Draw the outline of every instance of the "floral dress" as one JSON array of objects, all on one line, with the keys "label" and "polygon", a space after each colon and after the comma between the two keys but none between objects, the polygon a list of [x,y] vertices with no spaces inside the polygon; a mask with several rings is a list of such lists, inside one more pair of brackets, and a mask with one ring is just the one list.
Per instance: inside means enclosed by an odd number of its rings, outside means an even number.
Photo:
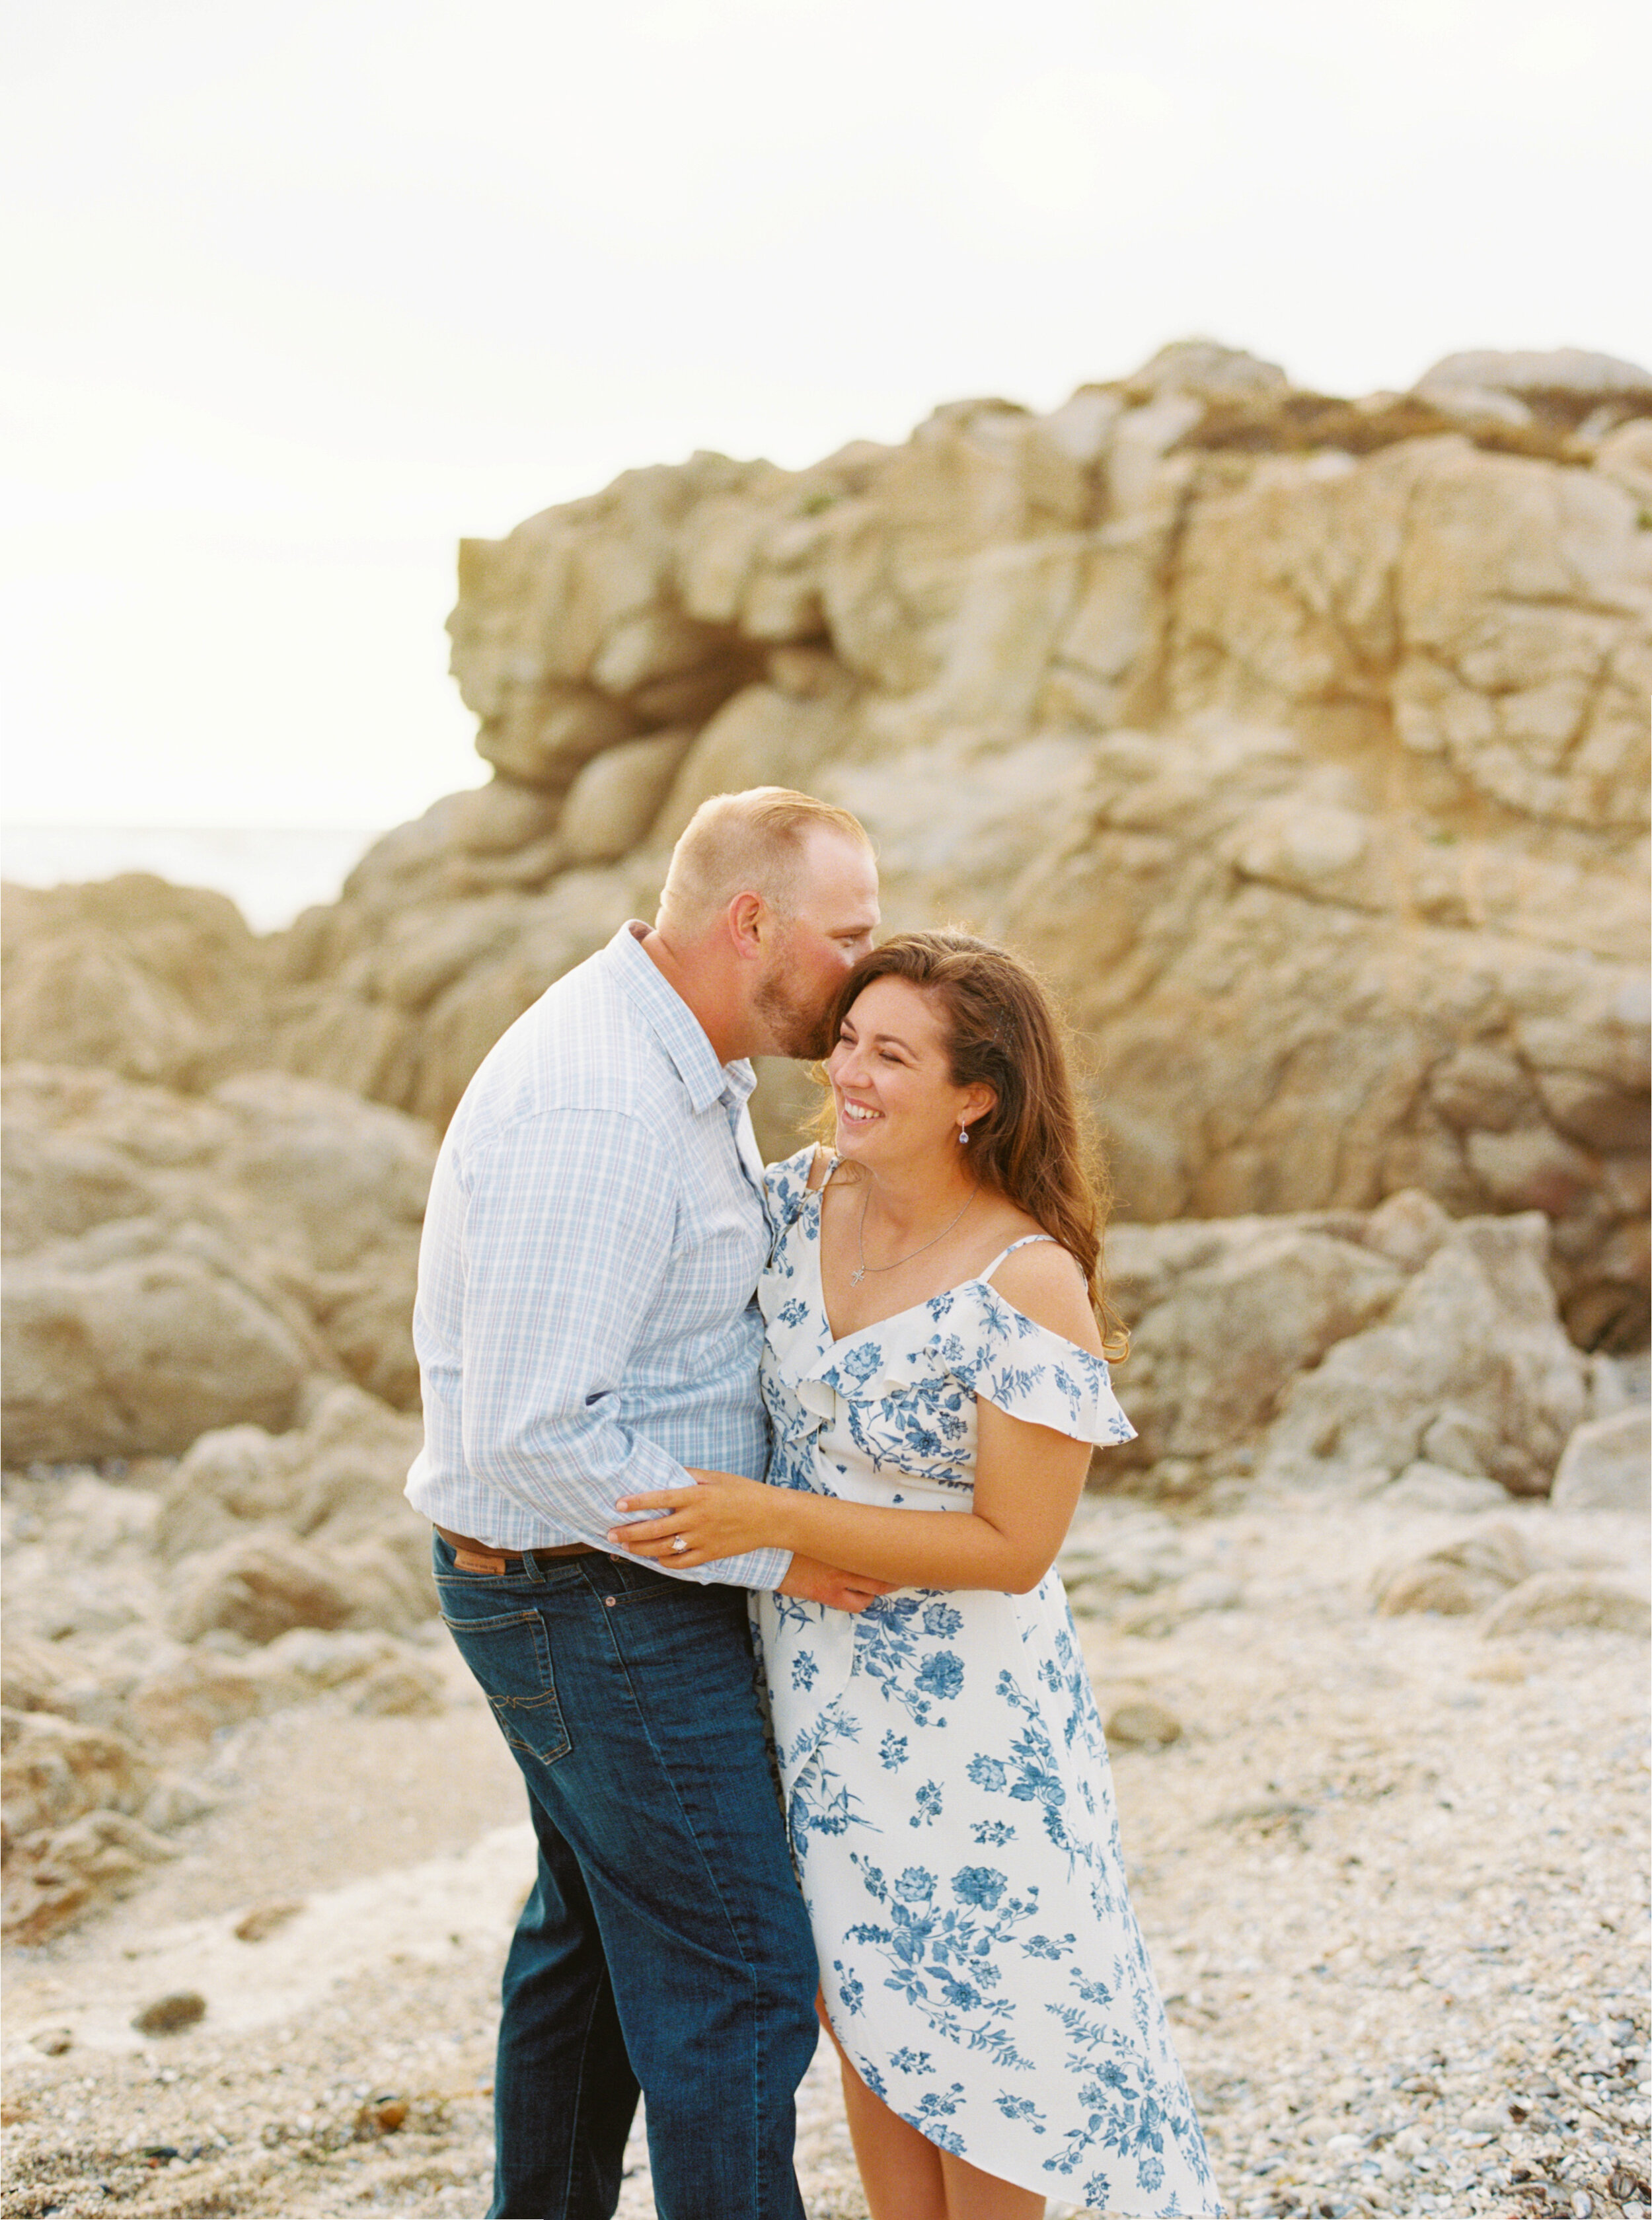
[{"label": "floral dress", "polygon": [[[1124,2216],[1207,2216],[1220,2212],[1203,2141],[1127,1894],[1104,1738],[1062,1584],[1053,1568],[1031,1594],[901,1589],[854,1616],[775,1593],[754,1606],[795,1860],[816,1937],[826,2005],[837,2037],[869,2086],[931,2141],[1001,2180]],[[1131,1437],[1102,1362],[1011,1307],[989,1284],[991,1271],[857,1332],[832,1338],[820,1269],[820,1196],[807,1186],[813,1151],[804,1151],[765,1175],[776,1249],[758,1292],[768,1326],[762,1379],[776,1435],[771,1482],[855,1501],[943,1513],[971,1508],[978,1396],[1024,1419],[1094,1444]]]}]

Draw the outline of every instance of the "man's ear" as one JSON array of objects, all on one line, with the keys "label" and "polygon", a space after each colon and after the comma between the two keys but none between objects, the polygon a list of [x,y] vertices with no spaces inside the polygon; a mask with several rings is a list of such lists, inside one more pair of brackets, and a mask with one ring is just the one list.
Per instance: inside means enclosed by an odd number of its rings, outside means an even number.
[{"label": "man's ear", "polygon": [[770,920],[769,909],[760,895],[749,891],[739,894],[728,903],[725,914],[726,928],[737,956],[751,962],[763,955],[763,943]]}]

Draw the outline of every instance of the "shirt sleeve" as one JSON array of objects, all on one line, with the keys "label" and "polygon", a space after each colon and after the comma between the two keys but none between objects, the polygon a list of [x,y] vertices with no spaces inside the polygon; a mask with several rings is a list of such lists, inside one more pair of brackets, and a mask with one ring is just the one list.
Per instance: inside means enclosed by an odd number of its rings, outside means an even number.
[{"label": "shirt sleeve", "polygon": [[[475,1154],[464,1177],[463,1450],[468,1470],[581,1540],[605,1550],[620,1496],[690,1484],[683,1465],[622,1423],[621,1390],[641,1329],[662,1287],[677,1206],[676,1179],[664,1152],[641,1121],[609,1112],[557,1110],[514,1124]],[[785,1576],[790,1553],[770,1549],[679,1572],[667,1562],[652,1561],[658,1570],[688,1581],[772,1590]]]}]

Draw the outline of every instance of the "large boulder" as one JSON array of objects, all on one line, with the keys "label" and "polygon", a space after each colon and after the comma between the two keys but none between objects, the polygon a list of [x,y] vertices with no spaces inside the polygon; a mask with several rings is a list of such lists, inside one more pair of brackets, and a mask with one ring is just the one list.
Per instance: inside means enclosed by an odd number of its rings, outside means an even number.
[{"label": "large boulder", "polygon": [[1107,1264],[1113,1300],[1133,1323],[1130,1356],[1119,1381],[1138,1436],[1129,1457],[1151,1462],[1165,1456],[1204,1458],[1255,1438],[1275,1417],[1287,1388],[1337,1344],[1387,1314],[1406,1283],[1400,1266],[1357,1238],[1363,1227],[1347,1220],[1334,1232],[1307,1219],[1246,1219],[1117,1228],[1108,1244]]},{"label": "large boulder", "polygon": [[352,1378],[383,1399],[410,1406],[418,1396],[409,1327],[420,1225],[434,1147],[429,1131],[397,1113],[285,1073],[244,1074],[194,1097],[84,1071],[13,1065],[4,1079],[7,1270],[3,1294],[6,1453],[13,1462],[182,1452],[204,1431],[242,1419],[277,1431],[295,1422],[303,1383],[313,1374]]},{"label": "large boulder", "polygon": [[101,1806],[135,1812],[155,1778],[153,1768],[129,1738],[110,1730],[85,1726],[46,1712],[6,1712],[0,1713],[0,1770],[3,1776],[3,1824],[7,1838],[15,1840],[45,1828],[59,1826]]},{"label": "large boulder", "polygon": [[38,889],[8,885],[0,903],[0,932],[7,982],[6,1059],[109,1069],[133,1079],[196,1086],[228,1068],[265,1003],[268,974],[266,954],[229,898],[208,890],[175,887],[150,874],[127,874],[99,883]]},{"label": "large boulder", "polygon": [[232,1258],[215,1242],[162,1238],[154,1228],[143,1229],[144,1249],[137,1256],[107,1257],[108,1244],[65,1244],[49,1257],[13,1260],[7,1270],[3,1300],[5,1454],[15,1462],[178,1452],[201,1430],[244,1415],[277,1428],[289,1423],[312,1358],[280,1316],[244,1284]]},{"label": "large boulder", "polygon": [[1397,1477],[1433,1446],[1430,1431],[1449,1416],[1456,1440],[1464,1448],[1478,1440],[1481,1474],[1517,1494],[1547,1494],[1562,1449],[1587,1412],[1586,1367],[1562,1327],[1545,1265],[1549,1228],[1538,1214],[1502,1219],[1477,1218],[1454,1224],[1381,1321],[1335,1344],[1318,1366],[1294,1381],[1268,1437],[1265,1470],[1276,1482],[1300,1486]]},{"label": "large boulder", "polygon": [[323,1396],[304,1425],[281,1435],[247,1424],[204,1434],[180,1462],[162,1494],[153,1531],[156,1553],[172,1568],[171,1628],[187,1642],[216,1627],[260,1644],[294,1627],[372,1627],[403,1632],[433,1613],[435,1603],[429,1577],[429,1526],[405,1501],[402,1485],[422,1437],[421,1426],[352,1386],[340,1386]]},{"label": "large boulder", "polygon": [[126,1736],[39,1712],[0,1711],[0,1778],[3,1781],[4,1882],[0,1883],[0,1930],[9,1942],[28,1945],[41,1942],[97,1899],[124,1893],[147,1866],[177,1855],[169,1844],[134,1815],[153,1787],[156,1773],[150,1759]]},{"label": "large boulder", "polygon": [[1549,1230],[1541,1217],[1453,1220],[1424,1194],[1395,1194],[1375,1211],[1115,1226],[1108,1238],[1105,1264],[1112,1300],[1132,1327],[1131,1350],[1115,1380],[1138,1437],[1106,1456],[1105,1474],[1160,1466],[1167,1481],[1259,1469],[1268,1481],[1288,1487],[1339,1486],[1368,1493],[1399,1481],[1399,1500],[1452,1504],[1547,1493],[1562,1451],[1586,1415],[1591,1392],[1589,1367],[1563,1331],[1545,1263]]}]

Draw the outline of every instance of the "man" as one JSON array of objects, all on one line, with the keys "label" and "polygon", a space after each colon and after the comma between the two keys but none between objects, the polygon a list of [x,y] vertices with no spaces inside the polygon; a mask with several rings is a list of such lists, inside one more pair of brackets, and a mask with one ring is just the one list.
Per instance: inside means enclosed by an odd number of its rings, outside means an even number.
[{"label": "man", "polygon": [[618,2199],[622,2153],[641,2083],[661,2220],[803,2220],[792,2162],[795,2090],[815,2045],[815,1966],[768,1762],[747,1628],[746,1590],[771,1588],[859,1610],[882,1587],[770,1550],[680,1575],[605,1553],[620,1496],[688,1482],[687,1465],[764,1476],[768,1432],[757,1378],[763,1327],[753,1298],[767,1244],[748,1101],[753,1054],[822,1055],[824,1013],[878,922],[876,864],[857,820],[804,795],[770,787],[708,801],[677,843],[653,929],[634,923],[549,989],[489,1052],[461,1101],[439,1155],[424,1229],[415,1324],[427,1439],[407,1494],[431,1521],[441,1611],[527,1778],[539,1867],[507,1959],[496,2085],[496,2214],[608,2220]]}]

